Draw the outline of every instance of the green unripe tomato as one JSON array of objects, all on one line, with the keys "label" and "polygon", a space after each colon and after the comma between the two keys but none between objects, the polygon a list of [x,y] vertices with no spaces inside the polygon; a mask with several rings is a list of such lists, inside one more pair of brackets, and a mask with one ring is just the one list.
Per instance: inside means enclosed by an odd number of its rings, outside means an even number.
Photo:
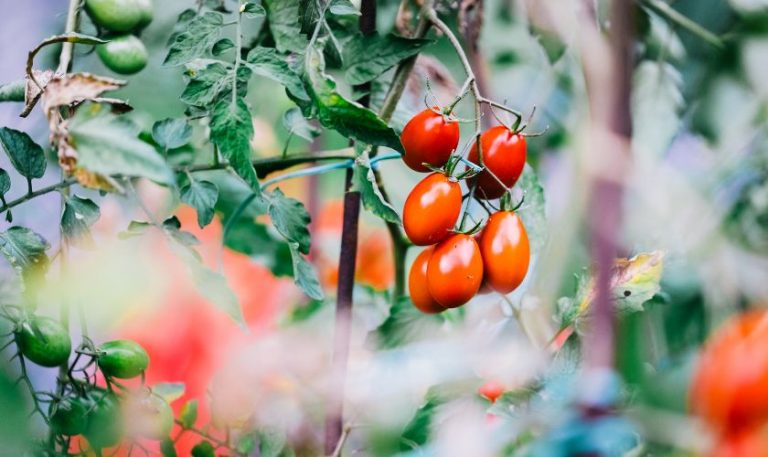
[{"label": "green unripe tomato", "polygon": [[111,37],[109,42],[96,46],[97,53],[106,67],[115,72],[121,74],[133,74],[139,72],[146,66],[148,59],[148,53],[142,41],[134,35],[127,34]]},{"label": "green unripe tomato", "polygon": [[87,426],[88,414],[91,405],[82,397],[68,396],[57,402],[52,403],[49,410],[50,418],[50,424],[54,431],[58,434],[69,436],[79,435],[85,432]]},{"label": "green unripe tomato", "polygon": [[15,334],[17,345],[22,355],[34,363],[46,367],[55,367],[67,362],[71,351],[71,342],[69,334],[58,321],[47,317],[34,317],[23,322]]},{"label": "green unripe tomato", "polygon": [[127,398],[124,403],[124,409],[128,433],[133,436],[143,437],[154,440],[162,440],[168,437],[174,424],[174,417],[173,410],[163,398],[155,394],[145,394]]},{"label": "green unripe tomato", "polygon": [[93,399],[94,403],[88,416],[87,424],[84,435],[92,446],[99,449],[116,445],[121,439],[124,433],[124,424],[119,399],[114,393],[99,393],[94,395]]},{"label": "green unripe tomato", "polygon": [[95,24],[110,31],[119,32],[127,32],[136,29],[144,18],[144,12],[142,7],[137,0],[85,0],[85,6],[86,10]]},{"label": "green unripe tomato", "polygon": [[104,343],[98,348],[99,354],[97,361],[99,367],[106,376],[122,379],[129,379],[140,375],[147,367],[149,363],[149,357],[145,350],[136,342],[129,340],[115,340]]},{"label": "green unripe tomato", "polygon": [[140,21],[137,26],[138,29],[142,29],[149,25],[152,21],[154,17],[153,4],[152,0],[135,0],[137,3],[141,12],[141,17]]}]

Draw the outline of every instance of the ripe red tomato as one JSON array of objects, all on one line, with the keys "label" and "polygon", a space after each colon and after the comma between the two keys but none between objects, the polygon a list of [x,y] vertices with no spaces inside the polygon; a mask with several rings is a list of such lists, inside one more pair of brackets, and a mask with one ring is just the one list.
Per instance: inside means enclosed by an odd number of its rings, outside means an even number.
[{"label": "ripe red tomato", "polygon": [[412,190],[406,200],[403,212],[403,222],[405,231],[410,240],[417,245],[423,246],[435,244],[446,238],[454,226],[460,214],[462,203],[462,192],[459,184],[441,173],[432,173],[419,182]]},{"label": "ripe red tomato", "polygon": [[690,397],[690,405],[693,410],[714,428],[721,431],[743,429],[768,420],[768,398],[765,394],[768,390],[768,311],[751,311],[732,319],[711,336],[702,352],[693,376]]},{"label": "ripe red tomato", "polygon": [[428,262],[433,252],[434,247],[428,247],[421,252],[413,262],[409,275],[409,292],[414,306],[421,311],[427,314],[434,314],[439,313],[445,310],[432,296],[429,292],[427,285],[427,270]]},{"label": "ripe red tomato", "polygon": [[730,432],[719,438],[709,457],[751,457],[764,456],[768,455],[768,430],[763,426],[760,426],[734,432]]},{"label": "ripe red tomato", "polygon": [[427,163],[434,167],[439,168],[446,164],[451,154],[458,146],[460,134],[458,122],[436,112],[431,109],[425,109],[413,117],[406,125],[401,135],[401,139],[405,152],[403,159],[407,166],[418,172],[426,172],[431,171],[422,164]]},{"label": "ripe red tomato", "polygon": [[[481,198],[488,199],[493,199],[501,197],[505,191],[516,183],[522,173],[526,159],[526,141],[523,135],[514,133],[505,126],[497,126],[488,130],[481,135],[481,142],[483,157],[483,165],[495,174],[506,186],[502,186],[489,172],[485,170],[470,180],[472,182],[477,181],[478,187],[477,195]],[[475,164],[480,164],[476,142],[470,152],[468,159]]]},{"label": "ripe red tomato", "polygon": [[518,215],[511,211],[499,211],[490,216],[486,225],[479,239],[479,244],[484,266],[484,280],[492,289],[504,294],[512,292],[523,282],[528,270],[530,258],[530,247],[528,237],[524,226]]},{"label": "ripe red tomato", "polygon": [[482,396],[487,399],[492,403],[495,403],[496,400],[503,395],[504,391],[504,386],[497,382],[493,381],[488,381],[479,388],[478,393]]},{"label": "ripe red tomato", "polygon": [[428,263],[427,274],[427,283],[429,292],[436,301],[446,308],[454,308],[463,305],[476,295],[482,282],[483,274],[483,263],[478,245],[472,236],[464,234],[455,234],[446,239],[436,246]]}]

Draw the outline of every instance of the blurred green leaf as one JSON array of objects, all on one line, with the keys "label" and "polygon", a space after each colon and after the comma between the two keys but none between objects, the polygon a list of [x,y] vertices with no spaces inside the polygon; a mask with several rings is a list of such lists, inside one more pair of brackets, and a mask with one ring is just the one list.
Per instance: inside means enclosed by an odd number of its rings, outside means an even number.
[{"label": "blurred green leaf", "polygon": [[259,457],[279,457],[286,445],[286,437],[284,433],[275,429],[267,429],[259,432]]},{"label": "blurred green leaf", "polygon": [[6,83],[0,85],[0,102],[24,102],[25,90],[25,86],[26,84],[24,80],[19,80]]},{"label": "blurred green leaf", "polygon": [[434,42],[431,40],[406,38],[390,34],[382,36],[377,34],[367,36],[357,35],[348,42],[344,50],[344,61],[347,66],[344,80],[352,85],[363,84],[374,79],[403,60],[416,54],[423,48]]},{"label": "blurred green leaf", "polygon": [[92,242],[90,231],[90,226],[94,224],[100,216],[100,211],[98,205],[89,199],[83,198],[76,196],[72,196],[65,199],[61,220],[62,233],[70,242],[75,244],[82,243],[88,244]]},{"label": "blurred green leaf", "polygon": [[160,441],[160,449],[162,457],[177,457],[177,453],[175,449],[175,443],[168,437]]},{"label": "blurred green leaf", "polygon": [[361,15],[360,11],[354,6],[351,1],[347,0],[331,0],[329,8],[329,12],[333,14],[342,16],[347,15]]},{"label": "blurred green leaf", "polygon": [[298,243],[290,242],[289,244],[293,267],[294,281],[306,294],[309,297],[316,300],[320,300],[324,298],[324,294],[320,285],[317,273],[312,265],[304,257],[300,251]]},{"label": "blurred green leaf", "polygon": [[42,147],[35,143],[27,133],[5,127],[0,128],[0,143],[7,154],[14,168],[23,176],[29,179],[42,177],[46,168],[46,159]]},{"label": "blurred green leaf", "polygon": [[107,112],[92,110],[80,109],[70,122],[69,129],[72,145],[77,152],[78,166],[93,172],[105,175],[119,174],[125,176],[133,176],[144,177],[163,184],[170,184],[174,182],[172,173],[160,154],[151,146],[138,138],[138,130],[135,125],[124,119]]},{"label": "blurred green leaf", "polygon": [[546,206],[543,186],[541,185],[537,174],[529,164],[526,164],[522,174],[517,184],[518,188],[523,190],[525,199],[523,205],[518,211],[528,234],[531,245],[531,249],[534,254],[541,252],[546,243],[548,229],[546,215]]},{"label": "blurred green leaf", "polygon": [[191,61],[196,58],[204,56],[208,53],[219,38],[223,23],[223,15],[213,12],[207,12],[194,18],[185,25],[185,30],[176,36],[163,63],[165,65],[177,65],[184,64]]},{"label": "blurred green leaf", "polygon": [[[10,177],[6,170],[0,168],[0,199],[10,190],[11,186],[11,182]],[[3,201],[4,205],[6,203]]]},{"label": "blurred green leaf", "polygon": [[214,209],[218,196],[218,187],[214,184],[208,181],[200,181],[193,179],[180,190],[181,197],[181,201],[195,208],[197,215],[197,221],[200,228],[207,226],[212,220],[214,216]]},{"label": "blurred green leaf", "polygon": [[180,398],[184,395],[185,389],[184,383],[159,383],[152,386],[152,392],[160,397],[164,400],[169,404]]},{"label": "blurred green leaf", "polygon": [[249,52],[247,58],[247,63],[254,73],[271,79],[283,85],[293,96],[302,100],[310,100],[309,96],[306,91],[300,77],[289,66],[284,57],[279,55],[275,49],[260,47],[256,47]]},{"label": "blurred green leaf", "polygon": [[5,257],[13,268],[21,274],[44,267],[48,264],[48,258],[45,252],[50,246],[44,238],[30,229],[18,226],[12,226],[4,232],[0,232],[0,251]]},{"label": "blurred green leaf", "polygon": [[175,149],[185,145],[189,142],[192,134],[192,127],[186,119],[180,119],[169,118],[155,122],[152,128],[152,139],[165,150]]},{"label": "blurred green leaf", "polygon": [[634,89],[632,94],[633,148],[637,153],[660,157],[665,154],[668,148],[681,126],[680,112],[684,102],[681,90],[682,84],[682,76],[671,64],[662,62],[644,61],[638,65],[634,75]]},{"label": "blurred green leaf", "polygon": [[207,441],[202,441],[197,444],[192,448],[191,453],[192,457],[215,457],[215,449],[212,444]]},{"label": "blurred green leaf", "polygon": [[402,146],[396,132],[391,128],[372,111],[355,102],[347,100],[336,90],[336,82],[324,72],[325,65],[322,53],[319,49],[312,47],[308,52],[306,67],[308,89],[313,100],[315,109],[314,113],[324,127],[338,131],[343,136],[353,138],[363,143],[389,147],[402,153]]},{"label": "blurred green leaf", "polygon": [[311,124],[303,115],[298,107],[293,107],[285,112],[282,118],[283,125],[287,130],[300,137],[308,141],[311,141],[322,133],[320,129]]},{"label": "blurred green leaf", "polygon": [[235,48],[235,44],[228,38],[224,38],[217,41],[213,46],[211,52],[214,56],[218,56],[234,48]]},{"label": "blurred green leaf", "polygon": [[380,326],[368,334],[367,343],[371,344],[380,349],[390,349],[413,342],[434,334],[438,330],[441,318],[431,315],[426,315],[417,310],[408,297],[399,297],[389,309],[389,315]]},{"label": "blurred green leaf", "polygon": [[269,28],[276,44],[276,47],[279,52],[294,52],[303,53],[308,43],[306,36],[301,33],[301,25],[298,20],[301,16],[300,5],[299,0],[264,0],[264,5],[267,11],[267,17]]},{"label": "blurred green leaf", "polygon": [[183,428],[190,428],[194,426],[197,419],[198,413],[198,400],[194,399],[186,402],[182,408],[179,414],[179,420]]},{"label": "blurred green leaf", "polygon": [[251,188],[255,192],[260,192],[260,184],[255,170],[251,161],[251,147],[250,142],[254,133],[251,115],[247,104],[244,99],[238,98],[233,102],[228,98],[224,98],[215,105],[211,119],[211,139],[218,147],[222,155],[227,159],[234,170]]},{"label": "blurred green leaf", "polygon": [[266,225],[257,222],[249,217],[240,217],[239,220],[229,225],[229,229],[224,240],[225,246],[235,251],[248,255],[268,267],[275,276],[293,276],[292,260],[289,246],[287,242],[273,235]]}]

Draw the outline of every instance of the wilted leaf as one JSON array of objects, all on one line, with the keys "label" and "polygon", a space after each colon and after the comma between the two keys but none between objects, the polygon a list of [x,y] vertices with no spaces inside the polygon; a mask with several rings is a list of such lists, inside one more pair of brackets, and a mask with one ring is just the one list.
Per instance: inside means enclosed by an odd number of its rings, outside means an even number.
[{"label": "wilted leaf", "polygon": [[393,67],[403,60],[417,53],[424,47],[433,41],[425,39],[411,39],[390,34],[384,36],[374,35],[353,37],[347,44],[344,50],[344,60],[347,65],[345,80],[350,84],[357,85],[373,80],[389,69]]},{"label": "wilted leaf", "polygon": [[217,41],[219,37],[223,22],[223,16],[215,12],[208,12],[196,17],[187,23],[184,31],[178,34],[175,38],[164,61],[164,65],[178,65],[187,63],[196,58],[206,55]]},{"label": "wilted leaf", "polygon": [[46,113],[50,113],[54,109],[61,106],[68,106],[80,103],[87,100],[94,100],[100,97],[105,92],[116,90],[124,86],[126,82],[121,80],[84,73],[71,73],[63,75],[56,75],[52,77],[45,87],[43,98],[43,108]]},{"label": "wilted leaf", "polygon": [[54,75],[53,70],[44,70],[44,71],[33,69],[32,74],[34,81],[27,74],[25,77],[25,87],[24,100],[25,104],[24,109],[20,115],[22,117],[27,117],[39,100],[42,94],[43,90]]},{"label": "wilted leaf", "polygon": [[256,192],[260,192],[260,184],[255,170],[251,161],[251,149],[250,142],[254,133],[251,115],[246,102],[241,98],[237,98],[233,105],[229,98],[224,98],[215,105],[211,119],[211,140],[216,145],[238,175]]},{"label": "wilted leaf", "polygon": [[310,94],[314,102],[317,118],[323,126],[338,131],[341,135],[355,139],[363,143],[388,147],[402,152],[402,147],[398,135],[381,119],[372,111],[355,102],[347,100],[336,91],[336,83],[329,76],[324,73],[324,62],[322,52],[318,49],[313,47],[307,51],[306,68]]},{"label": "wilted leaf", "polygon": [[367,148],[356,160],[354,170],[353,189],[361,193],[361,199],[365,208],[377,216],[386,221],[401,224],[400,218],[397,212],[384,198],[377,184],[373,170],[370,165],[370,161]]},{"label": "wilted leaf", "polygon": [[17,171],[23,176],[29,179],[42,177],[46,168],[46,159],[42,147],[33,141],[29,135],[23,132],[12,129],[3,126],[0,130],[0,141],[12,164]]},{"label": "wilted leaf", "polygon": [[152,129],[152,136],[155,142],[164,149],[168,150],[180,147],[188,143],[192,134],[192,127],[186,119],[180,118],[175,119],[168,118],[163,120],[155,122]]},{"label": "wilted leaf", "polygon": [[214,184],[208,181],[191,180],[189,184],[185,185],[180,191],[181,197],[181,201],[195,208],[197,215],[197,222],[201,229],[206,226],[212,221],[214,214],[214,208],[218,195],[218,187]]}]

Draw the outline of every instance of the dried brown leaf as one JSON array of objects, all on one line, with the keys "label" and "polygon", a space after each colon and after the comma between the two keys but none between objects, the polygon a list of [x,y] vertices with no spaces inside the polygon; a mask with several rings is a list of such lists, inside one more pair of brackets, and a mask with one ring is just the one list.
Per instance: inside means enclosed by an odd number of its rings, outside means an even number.
[{"label": "dried brown leaf", "polygon": [[68,106],[81,103],[87,100],[93,100],[97,99],[105,92],[118,89],[125,85],[125,81],[94,75],[87,73],[73,73],[64,75],[56,75],[50,80],[45,88],[43,96],[43,109],[47,114],[54,108],[62,106]]},{"label": "dried brown leaf", "polygon": [[51,79],[54,75],[53,70],[46,70],[42,71],[38,70],[33,70],[33,75],[38,84],[27,76],[25,78],[25,104],[24,109],[20,115],[22,117],[27,117],[32,110],[36,105],[43,91]]}]

